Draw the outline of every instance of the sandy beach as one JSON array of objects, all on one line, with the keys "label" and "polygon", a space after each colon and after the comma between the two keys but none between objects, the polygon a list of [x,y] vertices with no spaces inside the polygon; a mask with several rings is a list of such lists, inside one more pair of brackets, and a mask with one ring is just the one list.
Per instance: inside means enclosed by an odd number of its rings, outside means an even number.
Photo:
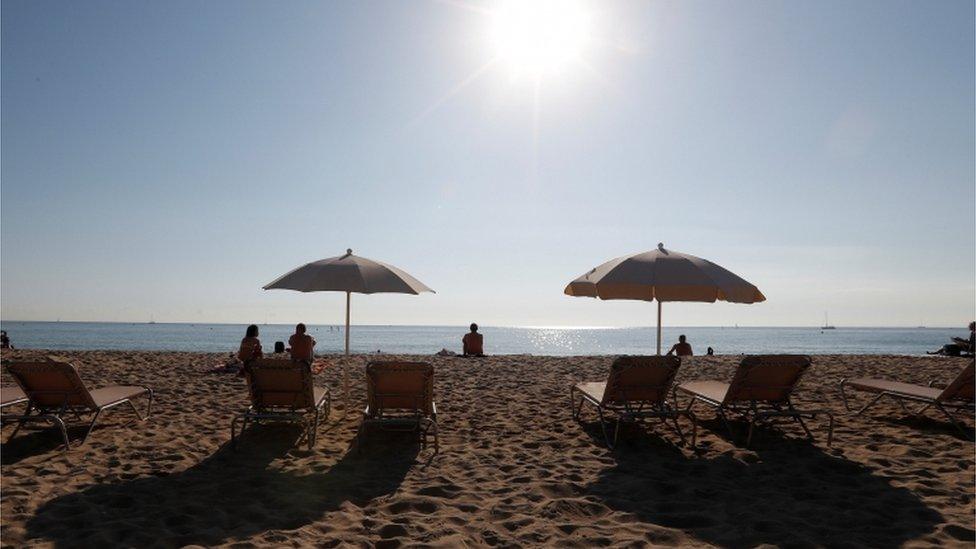
[{"label": "sandy beach", "polygon": [[[950,381],[967,360],[937,357],[817,356],[796,395],[796,403],[830,408],[837,416],[833,447],[827,448],[825,422],[811,423],[818,440],[809,443],[796,426],[760,431],[751,448],[729,438],[711,414],[702,409],[698,452],[682,445],[676,434],[662,425],[623,431],[618,449],[606,450],[592,412],[581,425],[571,419],[568,392],[574,381],[605,379],[612,357],[507,356],[478,359],[415,357],[435,364],[441,450],[422,449],[408,435],[377,432],[360,454],[352,448],[359,417],[335,407],[313,450],[293,445],[300,434],[293,428],[260,427],[249,431],[236,451],[229,446],[231,417],[246,405],[247,392],[239,377],[206,372],[226,355],[155,352],[66,352],[11,351],[3,359],[56,355],[76,363],[90,388],[115,383],[147,384],[155,389],[158,403],[150,420],[140,424],[129,409],[109,410],[86,444],[62,455],[53,430],[28,430],[9,440],[13,427],[3,427],[2,468],[3,546],[382,546],[722,546],[973,546],[974,537],[974,446],[934,414],[912,421],[893,403],[881,403],[869,418],[846,414],[837,389],[842,377],[877,376],[924,384],[933,379]],[[700,357],[682,366],[677,381],[707,378],[728,380],[739,357]],[[338,394],[338,367],[347,359],[351,369],[353,410],[360,411],[364,396],[361,368],[370,357],[328,358],[332,366],[316,378]],[[84,431],[78,421],[71,433],[76,442]]]}]

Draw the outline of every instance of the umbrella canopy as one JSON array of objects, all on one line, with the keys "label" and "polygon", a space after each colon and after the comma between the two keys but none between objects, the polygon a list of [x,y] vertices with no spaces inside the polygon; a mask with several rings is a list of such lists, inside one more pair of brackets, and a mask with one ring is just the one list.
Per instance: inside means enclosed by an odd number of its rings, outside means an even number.
[{"label": "umbrella canopy", "polygon": [[[352,250],[348,248],[345,255],[324,259],[306,264],[289,272],[263,287],[264,290],[277,289],[287,289],[303,292],[336,291],[346,293],[346,307],[345,354],[350,355],[350,321],[351,293],[371,294],[376,293],[397,293],[416,294],[434,291],[410,275],[398,268],[381,262],[353,255]],[[348,402],[348,387],[345,368],[343,368],[343,393]]]},{"label": "umbrella canopy", "polygon": [[657,353],[661,351],[661,302],[668,301],[713,302],[719,300],[738,303],[752,303],[764,301],[765,297],[756,286],[718,265],[702,258],[665,249],[661,242],[655,250],[614,259],[596,267],[569,283],[563,293],[573,296],[596,297],[603,299],[658,300],[658,336]]},{"label": "umbrella canopy", "polygon": [[324,259],[306,264],[289,272],[263,287],[265,290],[274,289],[286,289],[304,292],[335,291],[367,294],[380,293],[400,293],[415,294],[434,291],[415,278],[398,268],[384,263],[353,255],[349,248],[345,255]]}]

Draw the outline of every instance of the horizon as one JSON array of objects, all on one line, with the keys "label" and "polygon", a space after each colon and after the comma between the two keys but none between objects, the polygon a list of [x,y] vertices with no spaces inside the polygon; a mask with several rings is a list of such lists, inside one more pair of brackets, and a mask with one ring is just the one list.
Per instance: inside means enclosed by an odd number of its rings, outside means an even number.
[{"label": "horizon", "polygon": [[457,318],[489,326],[656,326],[656,307],[650,303],[577,299],[562,294],[567,282],[613,258],[654,249],[657,244],[715,262],[757,286],[768,299],[761,304],[664,303],[665,327],[808,327],[825,321],[840,327],[965,327],[976,315],[976,5],[971,2],[840,2],[725,5],[698,1],[650,4],[638,1],[354,3],[118,3],[10,0],[3,5],[0,171],[0,320],[220,324],[344,323],[344,295],[262,291],[261,287],[297,266],[347,250],[402,268],[438,292],[434,296],[352,295],[352,325],[452,326]]},{"label": "horizon", "polygon": [[[244,326],[251,324],[262,326],[291,326],[303,321],[283,322],[218,322],[196,321],[109,321],[87,320],[28,320],[0,319],[0,323],[74,323],[78,324],[181,325]],[[479,323],[479,328],[527,329],[532,330],[609,330],[656,329],[656,324],[640,325],[607,326],[545,325],[499,325]],[[688,328],[745,329],[822,329],[822,325],[683,325],[667,324],[663,327],[669,330]],[[922,329],[945,330],[957,329],[961,330],[966,327],[933,325],[831,325],[837,329]],[[350,328],[363,327],[383,327],[454,328],[464,329],[468,326],[464,323],[446,324],[410,324],[352,323]],[[310,327],[344,327],[342,323],[304,323]]]}]

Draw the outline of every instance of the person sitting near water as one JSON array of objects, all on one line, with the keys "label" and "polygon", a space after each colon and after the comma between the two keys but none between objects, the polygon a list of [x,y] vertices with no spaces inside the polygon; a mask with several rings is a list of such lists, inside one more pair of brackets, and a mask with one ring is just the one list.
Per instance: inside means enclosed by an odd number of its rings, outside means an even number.
[{"label": "person sitting near water", "polygon": [[968,340],[960,338],[954,337],[952,339],[956,345],[958,345],[965,352],[973,355],[976,350],[976,321],[969,323],[968,327],[970,331],[970,336]]},{"label": "person sitting near water", "polygon": [[483,343],[483,335],[478,332],[478,326],[475,322],[470,325],[470,332],[464,335],[462,339],[463,351],[462,356],[484,356]]},{"label": "person sitting near water", "polygon": [[693,356],[693,351],[691,345],[686,342],[686,335],[679,335],[679,342],[674,345],[668,352],[667,355],[675,354],[679,357],[686,356]]},{"label": "person sitting near water", "polygon": [[237,357],[242,363],[246,363],[253,359],[262,358],[263,354],[260,341],[258,338],[259,333],[258,326],[252,324],[247,327],[245,336],[241,341]]},{"label": "person sitting near water", "polygon": [[5,349],[13,349],[12,345],[10,344],[10,340],[6,332],[7,331],[0,331],[0,348]]},{"label": "person sitting near water", "polygon": [[316,344],[316,340],[306,333],[306,327],[302,322],[296,325],[295,334],[291,335],[289,339],[289,351],[292,359],[303,361],[310,363],[314,360],[314,347]]}]

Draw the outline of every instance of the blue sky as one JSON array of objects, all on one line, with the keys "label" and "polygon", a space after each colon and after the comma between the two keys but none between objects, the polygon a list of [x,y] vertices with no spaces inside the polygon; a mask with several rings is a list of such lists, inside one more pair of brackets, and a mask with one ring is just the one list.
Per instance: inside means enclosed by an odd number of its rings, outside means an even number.
[{"label": "blue sky", "polygon": [[654,324],[653,304],[571,298],[561,294],[566,282],[607,259],[654,248],[660,240],[673,249],[711,259],[758,285],[769,300],[759,305],[665,304],[670,325],[815,325],[827,309],[835,325],[965,325],[976,313],[976,154],[973,2],[590,2],[590,41],[581,54],[585,62],[532,78],[491,62],[491,2],[57,2],[5,0],[2,15],[2,142],[0,212],[0,314],[3,319],[229,322],[342,322],[344,296],[261,291],[261,286],[299,264],[354,249],[358,254],[396,264],[437,290],[436,296],[354,296],[353,323],[626,326]]}]

